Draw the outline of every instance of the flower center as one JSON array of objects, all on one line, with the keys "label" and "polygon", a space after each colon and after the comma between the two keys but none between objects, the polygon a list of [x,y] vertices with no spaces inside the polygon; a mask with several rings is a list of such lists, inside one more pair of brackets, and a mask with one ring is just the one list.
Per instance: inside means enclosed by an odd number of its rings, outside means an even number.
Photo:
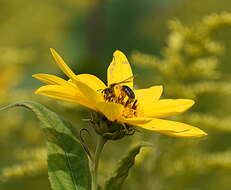
[{"label": "flower center", "polygon": [[103,90],[102,91],[103,96],[106,102],[112,102],[123,105],[124,107],[123,113],[122,114],[125,118],[129,118],[136,117],[138,113],[137,109],[138,107],[138,102],[133,91],[127,86],[125,85],[113,85],[113,84]]}]

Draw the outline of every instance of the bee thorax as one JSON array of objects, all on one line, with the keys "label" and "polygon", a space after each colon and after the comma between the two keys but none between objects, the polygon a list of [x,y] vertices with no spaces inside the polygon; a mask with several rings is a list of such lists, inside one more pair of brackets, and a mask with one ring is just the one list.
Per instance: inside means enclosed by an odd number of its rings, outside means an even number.
[{"label": "bee thorax", "polygon": [[132,117],[137,116],[137,112],[138,102],[136,98],[135,100],[135,94],[130,87],[129,87],[125,85],[113,85],[113,84],[103,90],[102,91],[102,92],[104,99],[106,100],[104,101],[117,103],[123,105],[125,108],[123,112],[123,116],[126,117]]}]

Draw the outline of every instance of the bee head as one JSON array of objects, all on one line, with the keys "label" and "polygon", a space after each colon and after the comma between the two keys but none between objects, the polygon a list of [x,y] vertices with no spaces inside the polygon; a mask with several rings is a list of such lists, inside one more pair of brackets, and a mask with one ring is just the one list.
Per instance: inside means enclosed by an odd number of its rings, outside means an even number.
[{"label": "bee head", "polygon": [[119,85],[115,85],[114,88],[116,90],[120,90],[121,88],[121,86]]}]

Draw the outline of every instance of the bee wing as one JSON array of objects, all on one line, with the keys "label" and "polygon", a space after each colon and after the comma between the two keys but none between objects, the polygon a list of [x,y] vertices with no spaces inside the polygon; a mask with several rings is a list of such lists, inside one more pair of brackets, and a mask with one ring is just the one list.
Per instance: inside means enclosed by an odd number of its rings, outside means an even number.
[{"label": "bee wing", "polygon": [[117,83],[115,84],[127,83],[126,85],[133,89],[133,74],[129,63],[126,57],[121,51],[117,50],[116,50],[113,55],[113,59],[111,63],[108,68],[107,73],[108,85]]},{"label": "bee wing", "polygon": [[133,82],[134,76],[132,76],[120,82],[114,83],[112,84],[119,85],[117,84],[129,83]]}]

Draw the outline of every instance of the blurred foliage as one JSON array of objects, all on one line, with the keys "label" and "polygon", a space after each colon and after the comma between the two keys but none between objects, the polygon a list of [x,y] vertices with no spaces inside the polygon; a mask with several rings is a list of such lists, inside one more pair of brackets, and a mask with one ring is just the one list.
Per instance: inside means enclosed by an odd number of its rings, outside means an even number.
[{"label": "blurred foliage", "polygon": [[[48,51],[49,46],[56,48],[71,67],[78,73],[92,73],[105,80],[107,66],[115,49],[120,49],[131,56],[130,62],[134,64],[137,83],[139,87],[146,87],[160,84],[164,86],[164,96],[170,98],[192,98],[196,100],[196,104],[191,111],[173,119],[189,123],[206,130],[210,136],[201,140],[177,139],[143,131],[121,141],[108,143],[103,154],[103,159],[101,163],[101,174],[104,179],[118,159],[127,150],[123,148],[134,144],[138,141],[148,141],[154,143],[154,149],[144,149],[136,160],[137,166],[132,169],[124,189],[186,190],[199,189],[204,190],[217,189],[228,190],[231,175],[230,164],[230,139],[231,125],[230,110],[231,102],[228,98],[231,90],[230,81],[230,56],[231,42],[230,33],[231,17],[229,13],[215,14],[210,13],[225,11],[231,11],[231,2],[227,0],[207,0],[203,1],[195,0],[159,0],[155,1],[147,0],[87,0],[83,1],[67,0],[56,1],[52,0],[43,1],[15,0],[11,1],[4,0],[0,1],[0,42],[0,101],[2,105],[24,99],[32,99],[44,104],[75,124],[78,130],[86,125],[81,119],[89,117],[89,112],[75,104],[67,103],[33,95],[33,91],[41,84],[30,77],[32,73],[50,73],[65,77],[59,72]],[[0,189],[8,190],[25,189],[51,189],[47,179],[46,158],[46,149],[43,138],[36,119],[33,115],[25,111],[22,113],[14,109],[13,111],[1,113],[0,144],[1,155],[0,166],[1,174]],[[170,20],[169,27],[170,32],[166,29],[165,23]],[[211,15],[201,19],[203,15]],[[188,25],[193,22],[197,24]]]},{"label": "blurred foliage", "polygon": [[20,164],[16,164],[11,166],[12,167],[7,167],[3,168],[1,177],[2,177],[3,181],[4,179],[6,180],[9,178],[13,179],[16,178],[20,178],[23,176],[39,175],[40,173],[47,169],[46,154],[47,152],[45,148],[38,148],[40,147],[36,148],[23,150],[18,150],[15,154],[15,158],[22,161]]},{"label": "blurred foliage", "polygon": [[[190,98],[195,99],[197,103],[193,111],[174,118],[175,119],[198,126],[206,130],[209,135],[207,138],[200,141],[172,139],[163,136],[159,136],[156,146],[157,151],[144,161],[147,168],[143,171],[146,177],[138,176],[139,172],[133,172],[133,176],[129,179],[139,179],[139,181],[130,181],[138,186],[146,181],[152,181],[152,183],[146,183],[145,189],[152,189],[155,183],[155,189],[218,189],[229,189],[230,181],[223,179],[231,177],[231,171],[229,166],[231,162],[230,151],[230,125],[231,117],[224,113],[225,107],[231,92],[231,85],[230,80],[224,80],[219,69],[220,62],[219,57],[224,52],[224,46],[218,41],[213,38],[212,34],[218,30],[231,26],[231,13],[223,13],[209,15],[194,25],[185,26],[178,20],[169,21],[169,26],[170,32],[168,36],[166,46],[163,50],[161,58],[152,55],[136,52],[132,54],[132,62],[138,66],[149,71],[151,70],[149,78],[155,83],[164,85],[164,94],[166,97],[185,98]],[[144,181],[141,183],[142,177]],[[146,78],[149,75],[145,74]]]}]

